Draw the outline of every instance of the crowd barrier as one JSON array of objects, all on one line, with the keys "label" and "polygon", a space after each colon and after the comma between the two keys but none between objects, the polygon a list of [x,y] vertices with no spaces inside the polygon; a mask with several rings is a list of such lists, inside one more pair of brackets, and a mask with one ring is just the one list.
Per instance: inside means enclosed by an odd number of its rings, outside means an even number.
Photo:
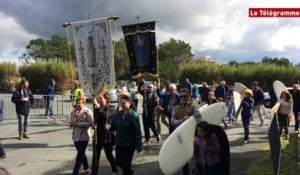
[{"label": "crowd barrier", "polygon": [[[69,116],[71,111],[73,108],[70,96],[62,95],[55,95],[54,98],[53,105],[52,110],[53,108],[53,117],[65,117]],[[34,95],[34,103],[31,108],[30,113],[30,117],[33,118],[41,118],[45,117],[45,112],[46,100],[44,99],[45,95]],[[7,94],[0,94],[2,98],[4,103],[4,107],[3,111],[4,115],[4,119],[16,119],[17,117],[16,111],[15,104],[11,102],[12,93],[11,95]],[[88,97],[88,100],[86,106],[92,109],[91,97]]]}]

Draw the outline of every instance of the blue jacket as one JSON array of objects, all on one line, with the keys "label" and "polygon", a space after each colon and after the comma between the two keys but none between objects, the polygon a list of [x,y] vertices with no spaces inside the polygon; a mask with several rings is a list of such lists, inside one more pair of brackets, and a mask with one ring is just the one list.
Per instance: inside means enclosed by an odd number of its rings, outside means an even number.
[{"label": "blue jacket", "polygon": [[47,97],[46,95],[46,100],[50,100],[53,101],[54,99],[55,91],[55,87],[50,84],[49,84],[47,88],[46,93]]},{"label": "blue jacket", "polygon": [[224,100],[225,100],[226,95],[226,91],[224,86],[219,86],[215,89],[215,93],[214,91],[216,99],[220,97]]},{"label": "blue jacket", "polygon": [[[168,92],[166,92],[162,94],[160,93],[159,89],[156,89],[156,93],[160,98],[162,101],[162,107],[164,110],[163,109],[164,114],[168,117],[171,117],[172,115],[172,111],[168,111],[167,108],[168,110],[168,105],[171,98],[171,94]],[[176,92],[175,96],[175,100],[174,107],[179,104],[180,100],[180,96],[178,92]]]},{"label": "blue jacket", "polygon": [[253,99],[248,97],[244,97],[241,103],[242,107],[241,115],[243,119],[244,117],[249,118],[250,118],[252,114],[251,115],[251,110],[253,106],[254,101],[253,100]]}]

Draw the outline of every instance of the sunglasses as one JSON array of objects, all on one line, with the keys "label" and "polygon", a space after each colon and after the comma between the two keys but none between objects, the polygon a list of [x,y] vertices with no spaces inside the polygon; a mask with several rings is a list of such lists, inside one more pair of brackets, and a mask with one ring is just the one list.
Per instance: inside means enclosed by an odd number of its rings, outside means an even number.
[{"label": "sunglasses", "polygon": [[188,96],[186,95],[182,95],[179,97],[184,98],[188,98]]}]

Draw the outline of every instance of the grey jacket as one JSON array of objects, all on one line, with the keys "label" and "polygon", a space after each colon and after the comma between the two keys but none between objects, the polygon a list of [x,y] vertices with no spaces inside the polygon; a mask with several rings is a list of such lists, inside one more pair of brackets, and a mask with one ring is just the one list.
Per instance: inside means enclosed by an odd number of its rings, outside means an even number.
[{"label": "grey jacket", "polygon": [[75,115],[75,108],[71,113],[71,115],[69,123],[70,126],[75,123],[77,123],[78,126],[73,127],[72,138],[74,142],[83,141],[89,141],[90,139],[90,134],[89,130],[93,123],[93,116],[92,111],[88,108],[84,106],[80,111],[80,113],[79,115]]}]

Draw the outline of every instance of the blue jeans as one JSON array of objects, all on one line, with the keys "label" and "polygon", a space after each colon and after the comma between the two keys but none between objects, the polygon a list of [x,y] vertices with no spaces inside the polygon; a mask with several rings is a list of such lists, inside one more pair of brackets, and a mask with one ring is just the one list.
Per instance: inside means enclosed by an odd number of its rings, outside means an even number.
[{"label": "blue jeans", "polygon": [[46,100],[45,112],[45,116],[52,115],[53,115],[53,100]]},{"label": "blue jeans", "polygon": [[19,136],[23,136],[22,135],[27,133],[28,126],[28,122],[29,114],[24,114],[26,115],[21,114],[17,114],[18,120],[18,126]]},{"label": "blue jeans", "polygon": [[0,156],[5,156],[6,154],[0,142]]},{"label": "blue jeans", "polygon": [[79,170],[82,163],[85,171],[86,170],[89,168],[87,158],[85,154],[86,148],[88,144],[88,141],[77,141],[79,142],[74,142],[75,148],[76,146],[77,154],[75,164],[74,166],[72,175],[77,175],[79,174]]},{"label": "blue jeans", "polygon": [[244,129],[244,131],[245,137],[244,135],[244,140],[249,140],[249,129],[251,118],[252,117],[243,117],[242,115],[242,121]]}]

